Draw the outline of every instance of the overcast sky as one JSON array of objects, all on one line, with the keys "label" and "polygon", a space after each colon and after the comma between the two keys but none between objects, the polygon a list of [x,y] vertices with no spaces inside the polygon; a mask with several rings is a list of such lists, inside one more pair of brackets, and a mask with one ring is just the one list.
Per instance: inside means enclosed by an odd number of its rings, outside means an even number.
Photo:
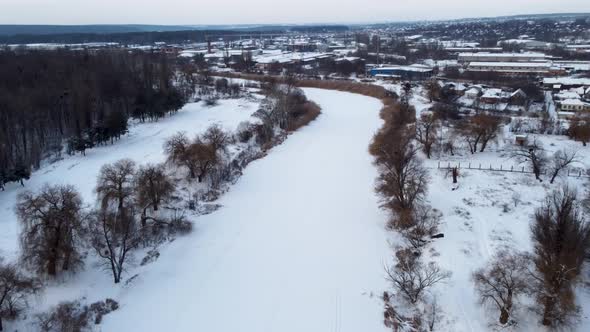
[{"label": "overcast sky", "polygon": [[507,15],[530,13],[578,12],[590,12],[590,0],[0,0],[0,24],[159,24],[178,25],[273,23],[309,23],[372,22],[473,17]]}]

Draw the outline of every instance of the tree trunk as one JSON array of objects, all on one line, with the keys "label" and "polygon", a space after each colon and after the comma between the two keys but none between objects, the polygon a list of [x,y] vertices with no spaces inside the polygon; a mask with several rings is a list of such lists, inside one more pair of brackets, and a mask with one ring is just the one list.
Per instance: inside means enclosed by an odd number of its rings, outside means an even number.
[{"label": "tree trunk", "polygon": [[459,181],[457,179],[458,177],[458,172],[457,168],[453,168],[452,173],[453,180],[453,184],[455,184]]},{"label": "tree trunk", "polygon": [[503,325],[507,323],[509,318],[509,313],[507,309],[503,307],[501,309],[500,319],[499,317],[499,322]]},{"label": "tree trunk", "polygon": [[480,151],[480,152],[484,152],[484,151],[486,147],[488,142],[484,140],[482,143],[482,145]]},{"label": "tree trunk", "polygon": [[545,301],[543,316],[542,323],[545,326],[551,326],[553,322],[552,323],[552,318],[555,304],[554,301],[551,297],[547,297]]},{"label": "tree trunk", "polygon": [[509,290],[507,295],[507,299],[504,305],[501,309],[501,313],[500,318],[499,320],[501,324],[505,324],[508,322],[512,305],[512,297],[513,295],[512,290]]},{"label": "tree trunk", "polygon": [[70,263],[71,255],[69,249],[64,258],[64,260],[62,266],[62,270],[64,271],[68,271]]},{"label": "tree trunk", "polygon": [[117,284],[120,282],[120,275],[121,274],[117,273],[117,269],[116,266],[112,260],[111,261],[111,267],[113,274],[114,279],[114,283]]},{"label": "tree trunk", "polygon": [[57,271],[56,267],[57,263],[57,260],[55,256],[55,250],[52,250],[52,257],[49,258],[47,264],[47,271],[48,275],[53,276],[55,276]]},{"label": "tree trunk", "polygon": [[559,170],[556,170],[552,175],[550,182],[552,185],[554,182],[554,181],[556,178],[559,172]]}]

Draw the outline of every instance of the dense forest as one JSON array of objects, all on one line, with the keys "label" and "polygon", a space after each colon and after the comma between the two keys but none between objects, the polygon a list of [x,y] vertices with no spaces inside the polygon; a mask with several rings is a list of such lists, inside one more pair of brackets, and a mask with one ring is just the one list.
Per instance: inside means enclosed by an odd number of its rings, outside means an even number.
[{"label": "dense forest", "polygon": [[13,52],[0,52],[0,190],[6,182],[21,182],[29,177],[30,171],[38,167],[44,158],[59,156],[65,146],[68,153],[84,153],[87,148],[114,141],[127,131],[127,124],[130,117],[143,121],[162,117],[181,108],[187,99],[186,92],[174,84],[174,66],[164,55],[152,53],[117,51],[88,52],[51,51]]}]

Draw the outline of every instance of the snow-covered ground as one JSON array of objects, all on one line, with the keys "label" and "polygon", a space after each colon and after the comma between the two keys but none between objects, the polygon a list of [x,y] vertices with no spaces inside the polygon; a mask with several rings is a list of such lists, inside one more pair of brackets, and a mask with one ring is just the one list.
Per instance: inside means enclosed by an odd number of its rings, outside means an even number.
[{"label": "snow-covered ground", "polygon": [[132,126],[129,133],[114,144],[91,149],[86,152],[86,156],[79,155],[73,156],[65,156],[63,160],[50,164],[33,173],[31,179],[25,183],[25,188],[15,183],[7,184],[5,192],[0,192],[0,227],[2,231],[0,235],[0,256],[10,259],[14,259],[18,248],[18,230],[14,208],[17,194],[25,190],[36,190],[46,183],[57,184],[70,184],[76,186],[86,203],[94,202],[95,196],[93,192],[96,182],[96,177],[102,165],[116,161],[123,158],[130,158],[139,164],[164,162],[165,158],[163,151],[163,145],[165,140],[179,131],[186,131],[191,138],[198,133],[203,131],[214,122],[229,130],[234,130],[240,122],[247,120],[258,108],[258,102],[241,99],[220,100],[218,106],[208,107],[201,103],[195,103],[189,104],[176,114],[156,122],[140,123]]},{"label": "snow-covered ground", "polygon": [[[228,130],[235,130],[239,123],[251,119],[251,115],[258,109],[259,101],[255,99],[231,99],[229,100],[220,100],[218,106],[208,107],[201,103],[188,104],[176,114],[156,122],[136,123],[131,126],[130,132],[114,144],[87,150],[86,155],[64,156],[63,160],[44,166],[33,174],[30,181],[26,181],[24,188],[14,183],[7,185],[5,192],[0,192],[0,256],[9,262],[18,258],[18,238],[19,228],[14,210],[17,194],[25,190],[37,190],[46,183],[55,184],[72,184],[80,191],[86,204],[91,204],[95,199],[94,189],[98,173],[102,165],[124,158],[130,158],[139,164],[164,162],[165,158],[163,151],[163,142],[178,131],[184,131],[191,137],[202,132],[215,122]],[[112,278],[99,267],[97,267],[91,253],[85,269],[74,276],[67,276],[49,284],[45,291],[33,301],[32,314],[38,313],[63,300],[75,300],[85,296],[88,301],[95,301],[110,297],[116,297],[125,289],[112,283]],[[20,331],[37,331],[27,322],[26,326],[19,327]],[[138,272],[132,268],[126,278]]]},{"label": "snow-covered ground", "polygon": [[[161,257],[153,263],[138,267],[138,256],[120,285],[113,284],[110,275],[99,269],[91,256],[82,272],[50,283],[41,296],[35,299],[28,320],[13,326],[21,331],[36,331],[33,316],[62,301],[83,298],[89,303],[109,297],[119,301],[121,308],[105,318],[100,331],[243,331],[247,332],[272,331],[383,331],[380,293],[387,288],[383,267],[390,257],[384,213],[380,209],[372,187],[377,174],[367,149],[373,135],[382,124],[378,114],[381,104],[377,99],[346,93],[305,88],[306,96],[323,107],[320,117],[292,135],[266,157],[249,165],[238,182],[219,202],[223,207],[213,214],[194,218],[194,232],[159,248]],[[101,165],[128,157],[139,163],[162,162],[164,158],[162,147],[164,140],[178,131],[186,131],[191,137],[216,122],[232,130],[241,122],[248,119],[258,106],[257,101],[221,100],[218,106],[208,108],[200,104],[190,104],[176,115],[155,123],[135,124],[130,133],[115,144],[87,151],[87,156],[68,156],[35,172],[24,188],[12,183],[0,196],[1,223],[0,254],[10,260],[16,259],[18,252],[18,224],[13,210],[17,194],[27,189],[36,190],[46,183],[75,184],[87,203],[93,202],[96,177]]]},{"label": "snow-covered ground", "polygon": [[[547,194],[565,183],[576,189],[582,199],[588,194],[589,177],[577,178],[578,169],[590,169],[590,147],[583,147],[581,143],[572,141],[567,136],[549,135],[528,135],[530,142],[535,138],[541,143],[549,156],[561,149],[577,152],[578,162],[573,166],[572,177],[561,175],[553,185],[545,174],[543,183],[536,181],[533,175],[528,173],[489,171],[484,169],[489,167],[520,170],[523,165],[527,170],[531,167],[511,158],[511,150],[516,148],[514,135],[505,128],[496,140],[482,153],[470,154],[466,145],[461,139],[456,140],[458,147],[455,156],[437,152],[431,159],[424,162],[430,173],[429,188],[427,198],[429,204],[443,213],[442,223],[440,230],[446,237],[433,241],[425,250],[425,262],[435,261],[442,269],[452,272],[451,279],[432,288],[430,296],[435,295],[445,317],[438,324],[438,331],[468,332],[477,331],[524,331],[528,332],[545,331],[539,323],[539,316],[528,309],[532,299],[524,299],[525,305],[516,306],[513,317],[519,324],[509,327],[503,327],[496,324],[499,313],[491,307],[481,307],[471,277],[474,271],[486,265],[500,249],[509,248],[522,251],[532,251],[530,227],[532,216]],[[586,273],[576,291],[577,303],[582,309],[578,324],[565,330],[571,331],[590,331],[590,291],[586,283],[587,277]],[[418,114],[430,106],[422,88],[414,88],[411,102],[416,108]],[[444,167],[449,163],[454,166],[461,164],[459,185],[452,185],[452,178],[446,170],[436,169],[439,163]],[[381,84],[392,91],[399,91],[397,84]],[[467,170],[468,164],[477,169],[481,163],[482,170]],[[549,107],[550,112],[554,112],[554,107]]]},{"label": "snow-covered ground", "polygon": [[383,264],[390,256],[384,226],[386,217],[379,209],[372,185],[377,174],[367,150],[372,135],[381,126],[378,114],[381,104],[376,99],[334,91],[305,89],[307,96],[323,107],[320,117],[291,136],[266,157],[249,165],[238,182],[221,200],[222,209],[196,220],[196,231],[187,237],[179,239],[161,251],[162,257],[150,266],[118,299],[122,305],[121,309],[105,318],[104,331],[200,331],[215,332],[236,331],[253,332],[276,331],[288,332],[367,331],[384,331],[379,294],[387,287],[383,275]]}]

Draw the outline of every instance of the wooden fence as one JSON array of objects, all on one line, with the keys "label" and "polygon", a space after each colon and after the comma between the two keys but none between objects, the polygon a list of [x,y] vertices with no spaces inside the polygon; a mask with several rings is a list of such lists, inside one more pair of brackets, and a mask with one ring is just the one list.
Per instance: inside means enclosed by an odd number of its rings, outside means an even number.
[{"label": "wooden fence", "polygon": [[[512,166],[506,167],[503,165],[495,166],[491,164],[484,164],[480,163],[472,164],[471,162],[465,163],[459,163],[443,162],[439,161],[437,165],[437,169],[452,169],[454,168],[461,169],[503,172],[524,173],[533,174],[533,171],[529,169],[524,166]],[[579,169],[565,169],[567,170],[562,170],[561,174],[567,174],[568,177],[574,177],[578,178],[585,177],[590,177],[585,170]],[[547,170],[541,172],[542,175],[547,175]]]}]

